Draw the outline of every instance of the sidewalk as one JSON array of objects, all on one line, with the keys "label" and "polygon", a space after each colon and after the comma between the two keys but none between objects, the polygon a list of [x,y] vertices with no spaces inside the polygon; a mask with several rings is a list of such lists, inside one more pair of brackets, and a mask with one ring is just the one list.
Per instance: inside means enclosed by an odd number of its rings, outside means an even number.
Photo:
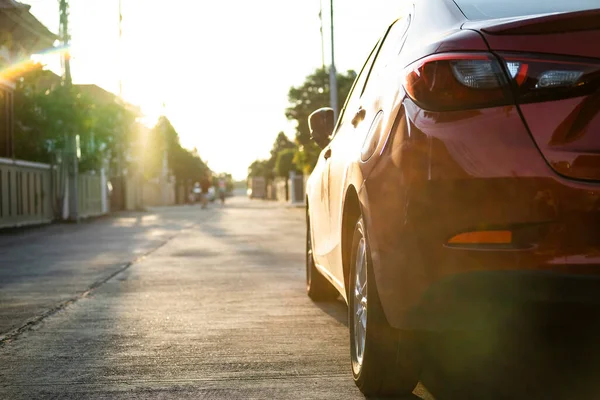
[{"label": "sidewalk", "polygon": [[153,209],[146,213],[126,213],[73,225],[61,224],[0,233],[0,338],[11,331],[85,292],[96,284],[105,280],[124,267],[128,263],[160,246],[171,237],[208,214],[199,212],[197,207],[177,206],[169,208]]}]

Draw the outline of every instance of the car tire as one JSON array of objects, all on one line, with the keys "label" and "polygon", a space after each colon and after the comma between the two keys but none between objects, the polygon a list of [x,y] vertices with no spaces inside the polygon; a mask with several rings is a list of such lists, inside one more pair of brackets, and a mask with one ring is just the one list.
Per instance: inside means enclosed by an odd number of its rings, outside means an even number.
[{"label": "car tire", "polygon": [[306,288],[308,296],[314,301],[331,301],[337,299],[339,295],[339,293],[336,289],[322,274],[315,265],[312,249],[312,238],[310,221],[307,211],[306,236]]},{"label": "car tire", "polygon": [[420,368],[419,346],[414,333],[395,330],[388,323],[383,311],[376,287],[365,225],[362,216],[356,223],[353,237],[351,258],[348,301],[351,358],[354,380],[359,389],[367,396],[385,397],[394,396],[406,396],[413,392],[419,380]]}]

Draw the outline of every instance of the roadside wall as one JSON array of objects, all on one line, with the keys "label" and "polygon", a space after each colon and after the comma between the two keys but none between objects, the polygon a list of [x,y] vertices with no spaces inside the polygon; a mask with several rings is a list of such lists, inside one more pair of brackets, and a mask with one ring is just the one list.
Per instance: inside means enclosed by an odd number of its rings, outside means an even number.
[{"label": "roadside wall", "polygon": [[53,200],[56,194],[53,188],[53,173],[50,165],[9,159],[0,158],[0,228],[47,223],[52,221],[54,217]]},{"label": "roadside wall", "polygon": [[[63,198],[65,182],[58,169],[47,164],[0,158],[0,228],[16,227],[49,223],[54,220],[68,217],[68,195]],[[109,211],[108,202],[106,198],[106,188],[107,182],[105,174],[101,172],[100,174],[90,173],[81,173],[78,177],[78,213],[81,218],[85,218],[103,215]]]}]

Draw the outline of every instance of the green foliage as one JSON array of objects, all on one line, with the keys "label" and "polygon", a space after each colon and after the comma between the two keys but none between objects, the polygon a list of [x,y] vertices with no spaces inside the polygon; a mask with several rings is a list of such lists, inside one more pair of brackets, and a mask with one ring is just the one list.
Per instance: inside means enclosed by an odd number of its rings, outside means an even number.
[{"label": "green foliage", "polygon": [[197,149],[190,150],[186,149],[181,146],[178,133],[167,118],[163,116],[159,120],[154,128],[150,131],[148,139],[146,144],[144,156],[144,171],[146,178],[154,178],[158,177],[162,174],[166,154],[167,160],[167,165],[178,182],[182,183],[187,181],[198,182],[206,174],[211,171],[199,155]]},{"label": "green foliage", "polygon": [[255,160],[248,168],[248,178],[257,177],[264,177],[267,179],[272,179],[272,169],[270,169],[268,164],[268,160]]},{"label": "green foliage", "polygon": [[80,136],[81,156],[79,163],[80,171],[97,170],[102,167],[104,160],[108,159],[114,171],[119,161],[123,168],[134,169],[138,166],[139,162],[127,163],[130,159],[142,161],[145,178],[153,178],[161,176],[166,155],[169,168],[179,182],[190,180],[197,181],[210,170],[200,157],[196,149],[190,151],[181,147],[178,133],[166,117],[161,117],[155,127],[147,132],[149,137],[145,138],[142,126],[136,122],[136,115],[126,106],[115,101],[95,99],[88,96],[75,85],[70,90],[61,85],[58,77],[39,65],[32,65],[18,81],[14,99],[15,119],[15,154],[18,159],[50,163],[58,152],[64,149],[67,132],[72,132]]},{"label": "green foliage", "polygon": [[[100,167],[102,160],[108,156],[112,170],[117,171],[117,162],[121,162],[123,167],[131,169],[136,165],[127,162],[127,154],[138,156],[135,150],[140,150],[139,146],[135,146],[137,126],[135,113],[116,103],[107,104],[99,102],[93,102],[89,108],[89,116],[88,125],[81,130],[77,131],[81,138],[82,156],[80,163],[80,168],[88,162],[90,169]],[[89,96],[82,96],[89,100]]]},{"label": "green foliage", "polygon": [[275,168],[277,176],[288,178],[291,171],[297,171],[296,163],[294,161],[297,150],[293,148],[289,148],[287,149],[281,150],[278,154]]},{"label": "green foliage", "polygon": [[250,166],[248,172],[248,177],[254,177],[261,176],[269,180],[273,179],[276,173],[278,157],[282,151],[291,151],[291,155],[296,152],[297,146],[286,136],[284,132],[279,132],[275,139],[270,152],[270,158],[266,160],[255,160]]},{"label": "green foliage", "polygon": [[[290,106],[286,111],[286,117],[290,120],[296,121],[297,124],[295,140],[299,148],[295,161],[304,172],[309,173],[315,166],[320,150],[310,137],[310,133],[308,125],[308,117],[314,111],[322,107],[330,106],[329,69],[320,68],[306,78],[304,83],[300,86],[291,88],[288,95]],[[338,96],[339,104],[343,104],[349,93],[356,77],[355,71],[348,71],[344,74],[337,74]]]},{"label": "green foliage", "polygon": [[[296,121],[296,128],[295,143],[289,140],[283,132],[279,133],[272,148],[270,158],[266,160],[255,160],[248,169],[248,177],[262,176],[268,179],[272,179],[274,169],[278,176],[287,176],[287,172],[295,169],[309,174],[315,166],[321,150],[311,139],[308,124],[308,117],[315,109],[330,106],[329,70],[325,68],[320,68],[306,78],[304,83],[300,86],[290,88],[288,95],[290,105],[286,110],[286,117],[290,120]],[[344,103],[356,78],[356,73],[350,70],[343,74],[337,74],[338,96],[340,104]],[[282,158],[280,168],[277,166],[280,153]]]},{"label": "green foliage", "polygon": [[[292,141],[288,139],[284,132],[279,132],[273,144],[272,148],[270,152],[270,157],[267,161],[267,166],[268,170],[272,172],[276,170],[276,165],[278,157],[281,152],[285,150],[292,149],[296,149],[296,145]],[[270,174],[273,175],[273,173]]]},{"label": "green foliage", "polygon": [[274,165],[280,152],[287,149],[295,149],[296,145],[286,136],[284,132],[279,132],[273,144],[272,148],[270,152],[270,157],[269,161]]},{"label": "green foliage", "polygon": [[50,163],[57,152],[64,149],[66,135],[70,132],[80,136],[81,156],[79,167],[81,171],[96,170],[102,167],[103,160],[107,158],[114,162],[117,158],[125,159],[125,155],[129,141],[128,135],[135,120],[135,116],[121,105],[100,103],[80,92],[76,86],[69,89],[61,85],[56,76],[38,64],[32,66],[17,81],[17,86],[14,95],[15,141],[15,155],[18,159]]}]

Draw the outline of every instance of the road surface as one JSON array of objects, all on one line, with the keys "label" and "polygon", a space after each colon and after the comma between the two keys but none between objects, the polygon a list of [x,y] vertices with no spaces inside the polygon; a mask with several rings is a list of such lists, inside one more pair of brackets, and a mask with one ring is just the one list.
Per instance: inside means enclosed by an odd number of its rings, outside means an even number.
[{"label": "road surface", "polygon": [[5,335],[0,350],[0,398],[65,398],[316,399],[364,399],[355,387],[350,374],[346,309],[342,302],[315,305],[304,293],[303,210],[278,204],[234,198],[223,208],[214,204],[207,210],[189,206],[158,209],[145,214],[131,214],[70,226],[57,226],[6,234],[0,238],[0,335]]},{"label": "road surface", "polygon": [[[350,374],[346,306],[340,301],[316,305],[306,297],[304,286],[304,210],[284,205],[239,197],[229,200],[224,208],[214,203],[207,211],[193,205],[156,209],[146,213],[127,213],[74,225],[60,225],[0,233],[0,399],[187,399],[364,399],[354,385]],[[600,315],[587,312],[580,316],[569,311],[570,320],[562,326],[542,324],[534,317],[533,339],[524,342],[518,334],[521,325],[501,325],[499,331],[446,334],[424,338],[425,367],[421,383],[411,398],[447,400],[480,399],[599,399],[598,374],[600,370],[598,344]],[[555,333],[565,330],[575,335],[566,341]]]}]

